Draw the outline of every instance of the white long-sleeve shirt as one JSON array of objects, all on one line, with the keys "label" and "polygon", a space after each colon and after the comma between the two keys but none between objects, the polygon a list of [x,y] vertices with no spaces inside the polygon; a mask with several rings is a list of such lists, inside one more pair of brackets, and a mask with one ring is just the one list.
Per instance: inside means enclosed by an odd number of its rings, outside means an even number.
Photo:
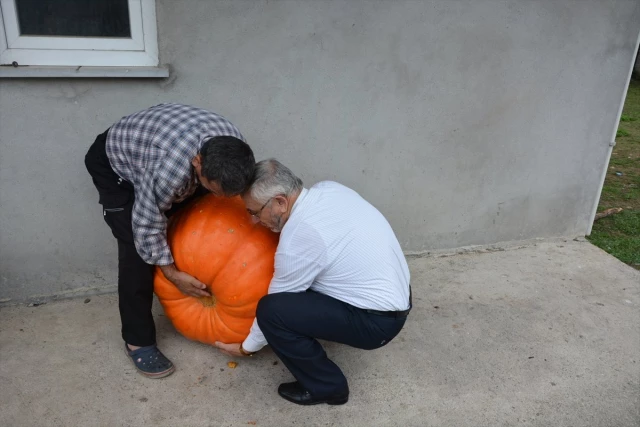
[{"label": "white long-sleeve shirt", "polygon": [[[294,204],[289,218],[282,230],[275,256],[275,272],[267,293],[292,292],[303,292],[310,289],[360,308],[384,311],[398,311],[409,309],[409,289],[410,275],[406,260],[391,226],[380,212],[356,192],[338,183],[325,181],[303,190]],[[255,319],[250,332],[242,347],[248,351],[259,351],[267,342]]]}]

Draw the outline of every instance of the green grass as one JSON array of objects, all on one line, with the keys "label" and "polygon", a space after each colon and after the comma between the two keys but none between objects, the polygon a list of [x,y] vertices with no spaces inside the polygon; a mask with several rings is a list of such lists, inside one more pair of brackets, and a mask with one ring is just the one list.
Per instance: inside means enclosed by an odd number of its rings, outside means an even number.
[{"label": "green grass", "polygon": [[618,258],[618,259],[637,268],[640,266],[640,212],[624,211],[623,212],[598,220],[589,239],[592,243]]},{"label": "green grass", "polygon": [[591,242],[626,263],[640,270],[640,113],[640,80],[632,80],[629,89],[620,122],[624,122],[624,128],[618,128],[616,142],[610,161],[609,166],[598,209],[600,211],[610,208],[623,208],[622,212],[599,220],[594,223],[592,233],[588,238]]}]

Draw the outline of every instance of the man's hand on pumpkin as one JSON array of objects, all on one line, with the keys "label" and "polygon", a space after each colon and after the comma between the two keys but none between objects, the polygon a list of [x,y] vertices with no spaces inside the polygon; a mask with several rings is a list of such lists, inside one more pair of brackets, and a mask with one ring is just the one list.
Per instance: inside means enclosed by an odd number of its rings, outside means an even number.
[{"label": "man's hand on pumpkin", "polygon": [[185,295],[196,297],[207,297],[212,295],[206,290],[206,285],[187,273],[177,270],[174,264],[164,266],[160,266],[161,269],[166,278],[174,284]]},{"label": "man's hand on pumpkin", "polygon": [[242,350],[242,343],[227,344],[219,342],[215,342],[215,346],[222,352],[227,355],[239,357],[249,356],[253,354]]}]

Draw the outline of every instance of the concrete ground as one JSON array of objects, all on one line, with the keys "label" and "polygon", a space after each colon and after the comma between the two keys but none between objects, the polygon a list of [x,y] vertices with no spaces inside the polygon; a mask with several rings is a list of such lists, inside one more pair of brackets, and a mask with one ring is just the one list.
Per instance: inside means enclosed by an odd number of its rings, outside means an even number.
[{"label": "concrete ground", "polygon": [[415,306],[402,333],[384,349],[368,352],[327,343],[328,354],[342,367],[350,382],[351,394],[348,405],[301,407],[282,400],[275,392],[278,383],[292,379],[268,348],[251,359],[241,359],[235,370],[227,367],[228,358],[210,347],[189,341],[178,335],[156,304],[159,344],[179,369],[164,380],[149,380],[138,375],[123,353],[115,294],[55,302],[36,307],[17,306],[0,308],[0,426],[414,426],[640,426],[640,273],[586,242],[555,240],[494,252],[410,259]]}]

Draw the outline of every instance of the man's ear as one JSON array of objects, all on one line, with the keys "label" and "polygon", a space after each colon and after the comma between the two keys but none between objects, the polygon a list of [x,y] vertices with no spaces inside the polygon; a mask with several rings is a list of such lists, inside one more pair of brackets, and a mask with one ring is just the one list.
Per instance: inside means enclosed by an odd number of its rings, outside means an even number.
[{"label": "man's ear", "polygon": [[192,160],[192,164],[200,173],[201,167],[201,154],[197,154]]},{"label": "man's ear", "polygon": [[289,202],[287,198],[286,197],[282,195],[277,195],[279,196],[275,196],[274,198],[280,208],[284,209],[285,212],[286,210]]}]

